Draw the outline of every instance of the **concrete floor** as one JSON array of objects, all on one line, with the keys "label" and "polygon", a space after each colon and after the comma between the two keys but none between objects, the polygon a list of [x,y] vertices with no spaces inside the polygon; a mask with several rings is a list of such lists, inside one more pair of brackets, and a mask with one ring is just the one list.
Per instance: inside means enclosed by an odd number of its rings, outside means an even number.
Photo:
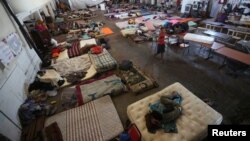
[{"label": "concrete floor", "polygon": [[199,47],[193,44],[190,48],[190,53],[186,55],[182,56],[182,50],[176,50],[173,48],[169,48],[167,53],[165,53],[164,62],[162,63],[159,58],[154,58],[153,55],[150,42],[146,42],[141,44],[137,44],[121,35],[119,28],[115,26],[115,21],[99,16],[95,19],[104,21],[108,27],[110,27],[115,33],[107,37],[111,46],[110,53],[120,62],[125,59],[131,60],[135,64],[144,72],[155,79],[160,84],[159,88],[153,89],[138,95],[128,93],[114,97],[113,96],[113,101],[117,109],[119,115],[124,125],[125,125],[127,118],[126,110],[128,105],[136,101],[154,93],[175,82],[179,82],[201,99],[208,98],[215,103],[211,106],[223,115],[223,124],[243,124],[250,123],[250,78],[248,73],[244,73],[235,78],[227,74],[227,69],[218,69],[223,58],[215,54],[210,60],[205,60],[207,51],[202,51],[199,54]]}]

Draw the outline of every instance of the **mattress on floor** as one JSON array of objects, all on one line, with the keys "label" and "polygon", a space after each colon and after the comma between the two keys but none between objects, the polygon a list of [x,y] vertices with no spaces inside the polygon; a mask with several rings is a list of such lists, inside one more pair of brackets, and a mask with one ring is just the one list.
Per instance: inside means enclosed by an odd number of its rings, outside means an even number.
[{"label": "mattress on floor", "polygon": [[69,59],[68,53],[68,49],[63,50],[65,51],[60,52],[59,56],[56,58],[55,58],[53,62],[55,63],[58,62],[62,61],[66,59]]},{"label": "mattress on floor", "polygon": [[89,51],[93,45],[97,45],[96,40],[97,39],[92,38],[91,39],[83,40],[80,41],[80,50],[81,54],[85,54],[89,52]]},{"label": "mattress on floor", "polygon": [[57,114],[46,119],[45,123],[45,127],[53,123],[53,122],[57,122],[58,125],[61,131],[62,135],[64,141],[105,141],[113,139],[117,136],[123,131],[123,127],[119,117],[110,96],[106,96],[99,99],[90,102],[84,105],[65,111]]},{"label": "mattress on floor", "polygon": [[[117,27],[121,29],[126,31],[128,29],[135,28],[139,28],[139,23],[144,23],[145,25],[144,30],[146,31],[151,30],[155,30],[155,28],[152,22],[150,21],[142,21],[145,19],[142,17],[138,18],[135,19],[136,24],[128,24],[128,21],[118,22],[116,24]],[[123,30],[122,32],[124,32]]]},{"label": "mattress on floor", "polygon": [[[81,79],[81,81],[87,80],[92,78],[93,77],[97,74],[97,72],[92,64],[90,67],[86,72],[87,72],[84,78]],[[66,77],[65,80],[64,84],[60,87],[65,87],[71,85],[71,83],[67,81]]]},{"label": "mattress on floor", "polygon": [[118,28],[123,29],[129,27],[133,27],[131,26],[135,27],[138,27],[138,24],[129,24],[128,21],[121,21],[123,22],[119,22],[115,23]]},{"label": "mattress on floor", "polygon": [[154,20],[148,20],[153,23],[152,24],[156,27],[162,26],[164,24],[162,20],[156,19],[152,19]]},{"label": "mattress on floor", "polygon": [[115,16],[115,18],[117,18],[122,19],[128,17],[128,12],[121,12],[119,13],[113,16]]},{"label": "mattress on floor", "polygon": [[[127,111],[128,116],[132,123],[135,123],[139,130],[142,136],[142,140],[147,141],[177,141],[199,141],[203,139],[207,136],[207,131],[208,125],[219,125],[222,121],[223,118],[221,114],[216,111],[205,103],[191,92],[179,83],[175,83],[171,85],[156,93],[138,101],[128,106]],[[182,108],[182,115],[178,118],[176,122],[178,133],[164,133],[163,129],[159,130],[154,134],[148,132],[146,127],[145,116],[148,112],[148,105],[160,99],[161,95],[169,95],[176,90],[181,95],[183,99],[181,104]]]},{"label": "mattress on floor", "polygon": [[214,40],[214,38],[212,37],[202,35],[190,33],[188,33],[184,36],[184,40],[187,40],[195,42],[209,44],[213,44]]},{"label": "mattress on floor", "polygon": [[125,37],[127,37],[127,35],[131,35],[135,34],[135,33],[138,28],[127,28],[129,29],[125,29],[121,30],[121,34]]},{"label": "mattress on floor", "polygon": [[54,86],[58,86],[57,87],[61,86],[60,83],[60,81],[65,81],[64,78],[61,77],[58,72],[54,69],[47,69],[43,70],[44,72],[45,73],[41,75],[37,74],[37,77],[41,82],[50,83]]},{"label": "mattress on floor", "polygon": [[82,71],[85,72],[90,68],[91,64],[91,62],[89,58],[88,54],[84,54],[86,55],[83,55],[76,57],[68,59],[66,59],[62,61],[56,63],[52,65],[61,76],[65,76],[69,74],[72,74],[73,73]]},{"label": "mattress on floor", "polygon": [[108,76],[106,76],[102,78],[100,78],[96,80],[91,80],[87,81],[83,84],[79,85],[76,86],[76,93],[78,100],[78,104],[81,105],[93,100],[97,99],[106,95],[110,95],[112,96],[117,95],[123,93],[126,89],[126,87],[122,82],[120,78],[113,74],[114,75]]},{"label": "mattress on floor", "polygon": [[105,48],[104,48],[102,53],[98,54],[93,54],[89,53],[89,56],[91,61],[95,68],[98,73],[107,71],[113,69],[117,67],[117,62]]},{"label": "mattress on floor", "polygon": [[90,38],[92,39],[82,40],[80,42],[80,48],[82,48],[86,46],[87,45],[96,45],[97,44],[95,39],[94,38]]}]

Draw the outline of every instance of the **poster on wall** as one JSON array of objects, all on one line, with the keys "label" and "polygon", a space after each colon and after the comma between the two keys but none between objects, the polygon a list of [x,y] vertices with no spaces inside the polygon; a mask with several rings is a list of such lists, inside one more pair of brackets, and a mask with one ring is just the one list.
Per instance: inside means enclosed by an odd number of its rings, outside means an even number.
[{"label": "poster on wall", "polygon": [[7,44],[2,41],[0,41],[0,62],[5,66],[7,66],[14,58],[14,56],[10,48]]},{"label": "poster on wall", "polygon": [[13,33],[9,35],[5,40],[7,44],[10,48],[11,50],[14,54],[15,55],[17,55],[21,52],[22,48],[22,42],[19,37],[16,33]]}]

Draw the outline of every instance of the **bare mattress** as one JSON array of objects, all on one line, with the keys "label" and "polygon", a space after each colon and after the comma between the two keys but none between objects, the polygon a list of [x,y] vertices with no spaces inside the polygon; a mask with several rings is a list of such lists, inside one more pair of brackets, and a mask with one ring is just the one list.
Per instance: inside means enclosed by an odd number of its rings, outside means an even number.
[{"label": "bare mattress", "polygon": [[57,122],[62,134],[64,141],[105,141],[110,140],[117,136],[123,131],[123,127],[119,117],[110,96],[106,96],[90,102],[86,104],[66,111],[57,114],[46,119],[45,126],[52,124],[53,122]]},{"label": "bare mattress", "polygon": [[[128,106],[127,111],[128,116],[132,123],[135,123],[139,130],[144,141],[199,141],[205,138],[207,134],[208,125],[217,125],[221,123],[223,118],[221,114],[216,111],[192,93],[179,83],[175,83],[154,94],[140,100]],[[147,129],[145,120],[145,116],[148,112],[149,108],[148,107],[149,104],[159,100],[162,95],[170,95],[174,91],[179,93],[183,99],[181,104],[182,108],[182,115],[177,119],[176,124],[178,129],[178,133],[164,133],[163,129],[159,130],[154,134],[150,133]]]}]

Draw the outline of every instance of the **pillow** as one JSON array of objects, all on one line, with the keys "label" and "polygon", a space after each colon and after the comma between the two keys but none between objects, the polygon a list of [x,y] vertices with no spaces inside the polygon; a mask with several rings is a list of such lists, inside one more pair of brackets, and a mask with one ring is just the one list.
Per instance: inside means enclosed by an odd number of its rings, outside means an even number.
[{"label": "pillow", "polygon": [[85,54],[88,53],[91,48],[96,46],[96,44],[85,44],[85,46],[80,48],[80,52],[81,54]]}]

